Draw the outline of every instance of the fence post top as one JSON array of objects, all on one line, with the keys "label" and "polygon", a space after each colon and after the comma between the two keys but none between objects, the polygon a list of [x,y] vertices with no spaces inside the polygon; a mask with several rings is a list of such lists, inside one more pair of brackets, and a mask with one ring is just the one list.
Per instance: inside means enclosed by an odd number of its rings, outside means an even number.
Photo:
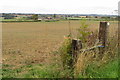
[{"label": "fence post top", "polygon": [[108,27],[110,24],[109,22],[103,21],[99,23],[101,24],[104,23],[102,24],[107,24]]},{"label": "fence post top", "polygon": [[109,26],[110,24],[108,21],[107,25]]}]

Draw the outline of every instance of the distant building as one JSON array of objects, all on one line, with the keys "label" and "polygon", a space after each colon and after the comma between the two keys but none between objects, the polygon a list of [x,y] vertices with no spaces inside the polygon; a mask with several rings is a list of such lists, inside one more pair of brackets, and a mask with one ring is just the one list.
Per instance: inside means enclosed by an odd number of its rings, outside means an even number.
[{"label": "distant building", "polygon": [[42,18],[38,18],[38,21],[42,21],[43,19]]},{"label": "distant building", "polygon": [[54,18],[51,17],[46,17],[46,19],[50,20]]},{"label": "distant building", "polygon": [[87,18],[87,16],[79,16],[79,18]]}]

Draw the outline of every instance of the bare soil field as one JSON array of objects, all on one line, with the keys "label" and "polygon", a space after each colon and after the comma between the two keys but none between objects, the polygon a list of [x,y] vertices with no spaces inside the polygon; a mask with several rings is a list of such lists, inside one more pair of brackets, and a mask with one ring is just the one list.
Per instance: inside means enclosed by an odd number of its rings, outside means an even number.
[{"label": "bare soil field", "polygon": [[[68,21],[60,21],[58,22],[31,22],[13,23],[2,23],[2,27],[3,27],[2,31],[3,39],[2,37],[3,55],[2,59],[3,61],[3,65],[11,65],[11,67],[8,67],[12,69],[19,68],[20,66],[32,64],[40,64],[44,63],[46,64],[51,62],[50,60],[51,56],[52,58],[56,55],[54,55],[50,53],[58,49],[63,41],[65,39],[62,37],[69,34],[69,27]],[[70,26],[71,26],[72,36],[76,34],[76,29],[80,27],[80,21],[71,21]],[[90,21],[86,22],[88,23],[90,27],[88,28],[93,31],[98,30],[99,25],[99,21]],[[110,22],[110,35],[114,34],[114,33],[117,28],[117,22]]]}]

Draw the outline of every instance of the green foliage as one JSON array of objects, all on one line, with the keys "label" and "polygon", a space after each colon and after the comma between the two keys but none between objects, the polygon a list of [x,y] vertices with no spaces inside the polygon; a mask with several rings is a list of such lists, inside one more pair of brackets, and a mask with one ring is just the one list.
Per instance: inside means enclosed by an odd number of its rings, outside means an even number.
[{"label": "green foliage", "polygon": [[[41,66],[31,66],[29,72],[26,74],[24,74],[25,79],[26,78],[53,78],[57,77],[57,76],[59,72],[58,70],[58,72],[55,70],[54,70],[53,66],[49,66],[45,67]],[[56,67],[55,65],[54,67]]]},{"label": "green foliage", "polygon": [[79,77],[82,78],[80,77],[85,78],[118,78],[118,60],[113,60],[115,61],[110,61],[110,62],[101,66],[99,66],[93,63],[88,66],[85,71],[84,74],[80,74]]},{"label": "green foliage", "polygon": [[60,65],[54,64],[47,66],[34,66],[30,67],[30,69],[28,73],[26,74],[24,74],[24,78],[59,78],[66,77],[67,75],[67,78],[70,74],[70,71],[68,70],[61,70]]},{"label": "green foliage", "polygon": [[3,76],[1,77],[6,78],[63,78],[67,77],[65,78],[71,77],[72,73],[71,75],[71,70],[67,69],[66,70],[62,70],[61,65],[60,65],[56,63],[49,65],[40,65],[42,64],[38,65],[40,64],[31,65],[27,65],[22,67],[18,69],[3,69]]},{"label": "green foliage", "polygon": [[88,31],[89,24],[88,26],[88,23],[87,25],[85,21],[81,21],[81,25],[79,29],[77,29],[78,31],[78,39],[80,39],[84,44],[87,40],[88,34],[89,36],[91,32]]},{"label": "green foliage", "polygon": [[72,56],[71,50],[72,46],[71,48],[71,39],[66,39],[63,44],[61,48],[60,49],[61,59],[63,63],[63,66],[68,68],[68,66],[69,68],[72,62],[72,58],[71,54]]},{"label": "green foliage", "polygon": [[38,15],[36,14],[35,13],[32,17],[33,20],[36,21],[38,20]]},{"label": "green foliage", "polygon": [[2,77],[5,78],[13,78],[17,77],[17,75],[22,71],[21,67],[20,69],[2,69]]},{"label": "green foliage", "polygon": [[54,19],[56,18],[56,14],[53,15]]}]

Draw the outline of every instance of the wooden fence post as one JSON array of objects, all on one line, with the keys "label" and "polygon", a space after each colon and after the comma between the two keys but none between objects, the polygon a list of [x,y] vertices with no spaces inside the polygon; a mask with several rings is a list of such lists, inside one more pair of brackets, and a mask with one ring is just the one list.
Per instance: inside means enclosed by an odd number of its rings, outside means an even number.
[{"label": "wooden fence post", "polygon": [[80,49],[82,49],[82,42],[78,39],[72,39],[72,58],[73,60],[72,65],[74,65],[76,63],[77,59]]},{"label": "wooden fence post", "polygon": [[98,35],[99,41],[99,42],[101,45],[99,48],[99,56],[101,60],[103,55],[103,54],[105,51],[107,40],[108,34],[107,36],[108,32],[109,22],[100,22],[99,33],[99,37]]}]

